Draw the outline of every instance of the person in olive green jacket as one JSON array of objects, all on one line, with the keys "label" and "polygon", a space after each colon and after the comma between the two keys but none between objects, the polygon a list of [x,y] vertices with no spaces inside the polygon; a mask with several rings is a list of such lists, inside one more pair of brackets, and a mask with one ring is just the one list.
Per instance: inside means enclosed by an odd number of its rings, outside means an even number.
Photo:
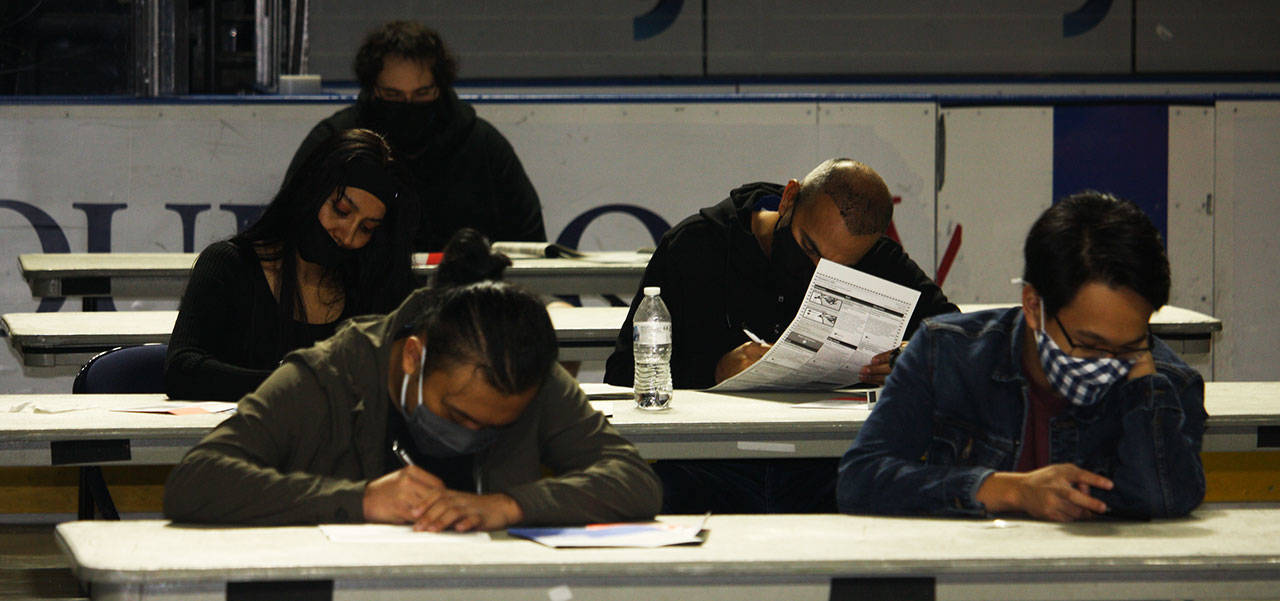
[{"label": "person in olive green jacket", "polygon": [[269,525],[363,521],[413,524],[416,530],[493,530],[517,524],[560,524],[649,519],[661,508],[661,484],[647,464],[588,401],[575,380],[556,363],[556,339],[549,317],[536,296],[505,283],[483,282],[461,286],[418,290],[390,315],[353,318],[331,338],[290,354],[261,386],[240,401],[236,412],[189,452],[169,476],[164,497],[164,515],[176,521]]}]

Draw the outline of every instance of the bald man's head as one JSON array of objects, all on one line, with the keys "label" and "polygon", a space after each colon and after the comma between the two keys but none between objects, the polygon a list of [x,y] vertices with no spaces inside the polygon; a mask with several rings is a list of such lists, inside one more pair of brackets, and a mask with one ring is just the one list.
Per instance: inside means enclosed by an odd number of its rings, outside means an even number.
[{"label": "bald man's head", "polygon": [[846,158],[837,158],[824,161],[801,180],[796,205],[800,206],[822,196],[830,198],[836,206],[849,233],[853,235],[883,234],[887,230],[892,219],[893,207],[892,199],[887,186],[882,179],[874,170],[862,163]]}]

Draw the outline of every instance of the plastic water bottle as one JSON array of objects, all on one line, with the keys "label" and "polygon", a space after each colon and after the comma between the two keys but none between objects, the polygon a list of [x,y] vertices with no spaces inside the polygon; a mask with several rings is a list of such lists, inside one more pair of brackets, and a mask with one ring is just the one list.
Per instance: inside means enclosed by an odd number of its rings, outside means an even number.
[{"label": "plastic water bottle", "polygon": [[670,368],[671,346],[671,322],[670,313],[660,297],[660,287],[653,286],[643,288],[644,297],[640,303],[633,320],[634,388],[634,398],[638,408],[655,411],[669,409],[672,394],[672,384]]}]

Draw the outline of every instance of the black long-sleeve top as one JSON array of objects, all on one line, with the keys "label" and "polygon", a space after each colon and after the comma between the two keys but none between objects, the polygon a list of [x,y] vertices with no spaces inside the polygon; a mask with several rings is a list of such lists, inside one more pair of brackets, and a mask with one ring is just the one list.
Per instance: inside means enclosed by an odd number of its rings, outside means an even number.
[{"label": "black long-sleeve top", "polygon": [[210,245],[198,256],[180,303],[178,316],[170,339],[164,374],[166,392],[170,398],[235,401],[256,388],[278,365],[284,354],[293,349],[307,347],[331,335],[342,318],[326,324],[297,323],[282,332],[277,303],[264,274],[257,253],[246,244],[221,241]]},{"label": "black long-sleeve top", "polygon": [[[726,353],[749,340],[742,330],[743,326],[772,343],[786,328],[799,310],[808,282],[780,282],[750,228],[751,215],[766,197],[781,195],[782,185],[755,182],[735,189],[727,199],[680,222],[663,236],[651,259],[606,366],[604,381],[613,385],[632,386],[634,377],[634,358],[632,348],[633,317],[643,296],[643,286],[658,286],[672,318],[672,377],[675,388],[706,388],[714,385],[715,366]],[[853,268],[922,292],[904,337],[909,337],[925,317],[959,310],[895,241],[882,237]]]}]

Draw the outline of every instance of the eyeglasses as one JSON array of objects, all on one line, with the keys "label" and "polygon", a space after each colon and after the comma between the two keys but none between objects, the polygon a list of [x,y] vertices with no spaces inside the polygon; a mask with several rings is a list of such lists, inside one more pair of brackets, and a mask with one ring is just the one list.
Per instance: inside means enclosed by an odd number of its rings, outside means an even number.
[{"label": "eyeglasses", "polygon": [[1148,325],[1146,336],[1146,347],[1126,348],[1118,350],[1101,348],[1087,345],[1076,344],[1069,334],[1067,329],[1056,314],[1054,319],[1072,349],[1084,352],[1087,358],[1100,358],[1107,357],[1121,359],[1136,359],[1142,354],[1152,351],[1152,334]]}]

